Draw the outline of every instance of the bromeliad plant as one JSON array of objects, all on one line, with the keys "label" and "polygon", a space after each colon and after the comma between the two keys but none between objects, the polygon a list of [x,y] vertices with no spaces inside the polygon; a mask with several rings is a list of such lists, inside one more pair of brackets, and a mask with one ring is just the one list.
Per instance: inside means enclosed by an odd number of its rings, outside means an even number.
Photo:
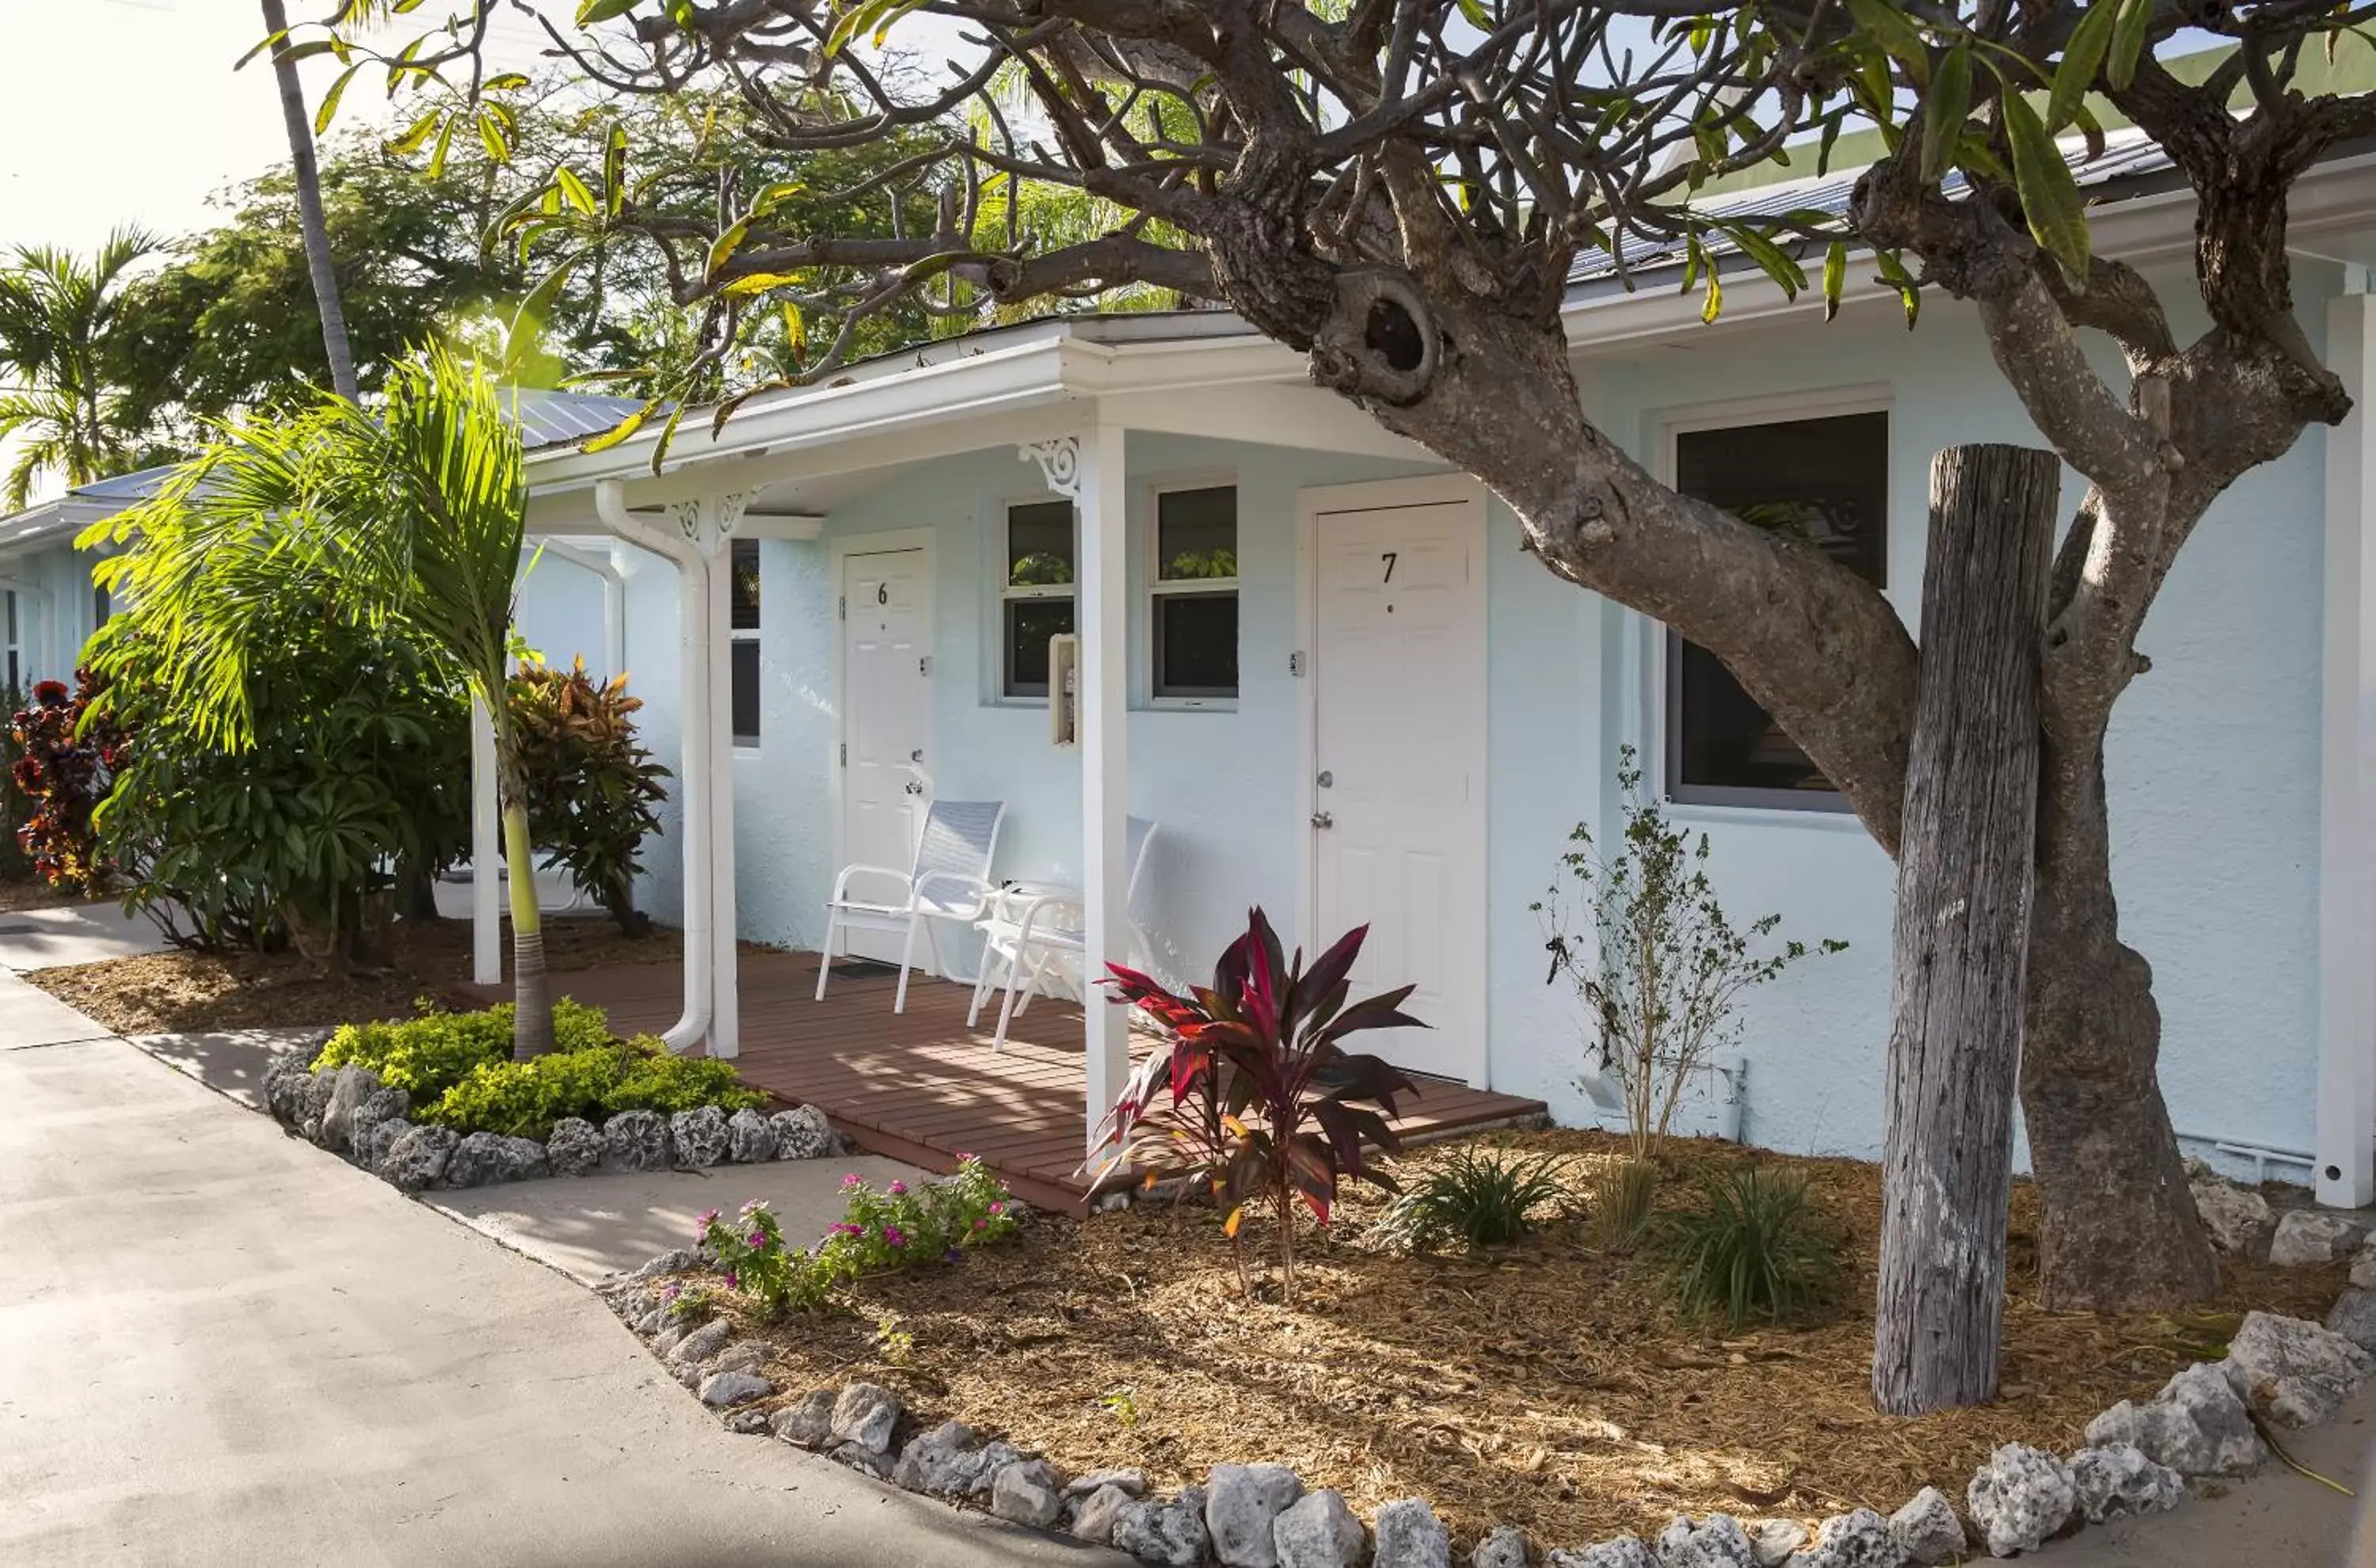
[{"label": "bromeliad plant", "polygon": [[[1135,1069],[1099,1129],[1098,1142],[1084,1168],[1099,1187],[1158,1151],[1206,1181],[1228,1211],[1227,1230],[1235,1241],[1249,1206],[1265,1204],[1274,1217],[1282,1292],[1292,1301],[1295,1257],[1294,1204],[1299,1198],[1325,1227],[1343,1177],[1396,1191],[1392,1176],[1371,1164],[1368,1149],[1396,1152],[1395,1095],[1420,1092],[1399,1071],[1375,1055],[1348,1052],[1340,1041],[1365,1029],[1425,1027],[1399,1010],[1415,987],[1407,986],[1348,1005],[1349,976],[1369,928],[1350,930],[1306,969],[1300,948],[1290,965],[1261,908],[1250,910],[1249,930],[1222,955],[1212,987],[1177,995],[1138,970],[1109,965],[1118,997],[1152,1019],[1171,1046]],[[1241,1257],[1241,1287],[1252,1289]]]}]

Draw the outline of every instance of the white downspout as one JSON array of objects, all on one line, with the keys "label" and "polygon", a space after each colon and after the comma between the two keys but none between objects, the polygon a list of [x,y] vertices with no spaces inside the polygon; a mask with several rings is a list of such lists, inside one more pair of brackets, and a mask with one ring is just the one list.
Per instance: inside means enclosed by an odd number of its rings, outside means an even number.
[{"label": "white downspout", "polygon": [[711,819],[713,754],[710,731],[709,602],[707,561],[695,541],[676,529],[658,527],[628,512],[621,481],[600,479],[595,486],[596,515],[611,533],[670,559],[679,571],[679,617],[681,776],[677,784],[681,811],[684,996],[683,1015],[661,1037],[670,1051],[683,1053],[708,1033],[711,1013],[713,909]]}]

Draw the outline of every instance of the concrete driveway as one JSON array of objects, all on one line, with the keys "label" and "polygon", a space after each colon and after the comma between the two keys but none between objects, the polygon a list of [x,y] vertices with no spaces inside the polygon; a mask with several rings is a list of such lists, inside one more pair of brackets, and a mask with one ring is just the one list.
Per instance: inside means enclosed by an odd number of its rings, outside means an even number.
[{"label": "concrete driveway", "polygon": [[1118,1559],[906,1496],[772,1441],[730,1435],[672,1383],[589,1292],[279,1132],[275,1125],[111,1037],[35,1046],[1,1033],[0,1151],[0,1562],[643,1563],[940,1564],[1112,1563]]}]

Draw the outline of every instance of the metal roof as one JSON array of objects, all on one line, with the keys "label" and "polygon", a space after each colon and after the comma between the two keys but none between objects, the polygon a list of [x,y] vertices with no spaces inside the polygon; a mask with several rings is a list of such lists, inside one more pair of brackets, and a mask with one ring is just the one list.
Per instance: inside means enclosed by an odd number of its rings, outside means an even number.
[{"label": "metal roof", "polygon": [[[2147,177],[2172,170],[2168,156],[2141,130],[2126,128],[2109,133],[2102,157],[2090,158],[2083,138],[2064,138],[2060,148],[2080,187],[2095,201],[2120,199],[2161,184]],[[1813,210],[1835,217],[1847,212],[1865,166],[1708,197],[1693,205],[1696,211],[1714,217],[1739,219],[1776,216],[1795,210]],[[1636,238],[1620,246],[1625,271],[1634,272],[1681,267],[1684,252],[1681,242]],[[1571,287],[1604,281],[1622,287],[1617,262],[1604,250],[1582,254],[1570,271]],[[1738,248],[1719,235],[1710,235],[1704,243],[1712,255],[1735,255]],[[1950,175],[1941,189],[1950,197],[1963,195],[1969,186],[1960,172]]]},{"label": "metal roof", "polygon": [[638,399],[576,392],[519,387],[513,392],[523,445],[530,450],[597,435],[611,429],[642,405]]}]

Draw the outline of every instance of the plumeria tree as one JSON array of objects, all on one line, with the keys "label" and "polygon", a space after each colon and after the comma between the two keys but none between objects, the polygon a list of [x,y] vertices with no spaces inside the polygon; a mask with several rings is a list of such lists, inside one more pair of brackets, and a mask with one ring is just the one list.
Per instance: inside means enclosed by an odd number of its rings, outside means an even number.
[{"label": "plumeria tree", "polygon": [[[126,545],[97,569],[103,584],[140,604],[143,636],[138,668],[171,692],[184,724],[233,749],[254,743],[251,675],[292,581],[313,580],[330,612],[368,624],[400,622],[451,659],[493,719],[513,922],[517,1057],[545,1054],[554,1043],[521,748],[505,695],[527,493],[520,436],[498,389],[483,373],[434,348],[392,368],[381,400],[369,410],[332,393],[287,416],[234,422],[147,502],[93,528],[80,542]],[[95,654],[102,669],[134,650],[106,643]]]},{"label": "plumeria tree", "polygon": [[[662,175],[622,140],[596,165],[556,168],[547,193],[502,225],[505,236],[554,257],[627,246],[661,258],[671,292],[720,357],[787,308],[841,324],[826,351],[792,367],[754,363],[749,386],[828,376],[859,341],[857,323],[912,301],[945,312],[1140,284],[1220,303],[1308,359],[1313,378],[1487,483],[1511,506],[1542,567],[1658,619],[1718,658],[1820,766],[1885,849],[1898,851],[1920,656],[1880,590],[1812,549],[1665,486],[1584,414],[1559,311],[1575,265],[1678,256],[1713,319],[1743,265],[1833,302],[1877,279],[1914,316],[1926,293],[1970,302],[2000,372],[2085,489],[2057,561],[2043,649],[2043,729],[2020,1091],[2044,1211],[2044,1299],[2056,1307],[2180,1301],[2216,1277],[2155,1075],[2160,1029],[2146,961],[2122,941],[2110,876],[2103,744],[2118,697],[2145,671],[2134,639],[2179,552],[2217,495],[2350,405],[2293,316],[2286,199],[2294,181],[2333,148],[2376,128],[2376,100],[2321,85],[2331,51],[2362,49],[2366,7],[2309,0],[2204,6],[2169,0],[1795,0],[1716,8],[1681,0],[588,0],[548,26],[553,50],[613,92],[731,89],[773,146],[835,147],[934,126],[933,150],[838,194],[852,204],[933,192],[933,220],[883,240],[786,219],[778,187],[721,177],[708,215],[651,211],[640,195]],[[2171,290],[2095,248],[2063,146],[2096,141],[2117,113],[2166,153],[2201,209],[2191,280]],[[1869,138],[1874,157],[1847,211],[1726,215],[1696,199],[1708,182],[1782,160],[1821,170],[1844,135]],[[501,113],[502,96],[469,70],[469,21],[500,0],[468,0],[453,26],[379,56],[440,125]],[[1115,215],[1095,233],[1041,233],[1025,220],[1034,185],[1086,194]],[[2083,351],[2090,333],[2120,350],[2109,375]],[[2217,45],[2203,69],[2173,71],[2165,57]],[[913,51],[938,45],[946,67],[923,70]],[[2209,326],[2183,336],[2175,322],[2199,306]]]}]

